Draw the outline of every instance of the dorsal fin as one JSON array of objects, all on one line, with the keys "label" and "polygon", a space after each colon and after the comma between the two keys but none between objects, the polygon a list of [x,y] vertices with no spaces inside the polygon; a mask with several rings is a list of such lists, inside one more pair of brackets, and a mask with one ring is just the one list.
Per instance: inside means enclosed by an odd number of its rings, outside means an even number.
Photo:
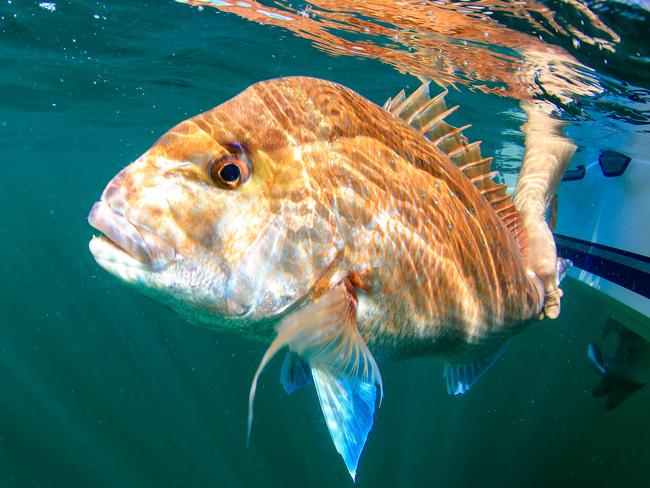
[{"label": "dorsal fin", "polygon": [[446,90],[431,99],[429,92],[429,82],[425,82],[407,98],[404,89],[384,104],[384,109],[403,120],[426,136],[440,150],[448,156],[470,180],[492,206],[519,245],[523,255],[527,260],[527,238],[522,219],[506,191],[507,185],[495,183],[492,178],[498,174],[491,171],[492,157],[482,158],[480,151],[480,141],[470,143],[463,133],[471,124],[458,128],[447,123],[445,119],[459,107],[457,106],[448,109],[445,100]]}]

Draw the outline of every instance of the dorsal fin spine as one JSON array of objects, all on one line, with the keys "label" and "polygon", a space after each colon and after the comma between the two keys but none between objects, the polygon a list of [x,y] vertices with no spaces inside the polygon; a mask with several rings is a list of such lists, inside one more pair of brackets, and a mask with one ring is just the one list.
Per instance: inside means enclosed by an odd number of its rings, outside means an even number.
[{"label": "dorsal fin spine", "polygon": [[390,112],[400,117],[410,123],[408,118],[413,114],[428,104],[430,100],[428,93],[428,83],[424,83],[408,97],[403,100],[399,105],[395,106],[395,109]]},{"label": "dorsal fin spine", "polygon": [[446,90],[432,98],[429,94],[429,83],[425,82],[407,98],[404,89],[384,104],[385,109],[395,116],[400,118],[424,135],[441,151],[445,153],[451,160],[472,183],[493,208],[520,248],[525,259],[528,253],[526,229],[519,214],[506,191],[507,185],[496,183],[491,179],[499,173],[491,171],[492,157],[482,158],[480,151],[481,141],[469,142],[462,132],[472,125],[457,128],[447,123],[445,119],[460,107],[457,105],[448,109],[445,102]]},{"label": "dorsal fin spine", "polygon": [[459,169],[464,172],[477,168],[481,166],[486,166],[489,171],[493,158],[491,157],[484,158],[461,165],[459,165]]},{"label": "dorsal fin spine", "polygon": [[459,167],[459,168],[468,178],[472,178],[476,176],[490,171],[491,167],[492,159],[491,157],[487,158],[484,158],[474,162],[468,163]]},{"label": "dorsal fin spine", "polygon": [[399,92],[393,97],[390,100],[389,108],[387,110],[392,113],[394,113],[395,109],[403,102],[406,97],[405,96],[405,89],[404,91],[403,89]]},{"label": "dorsal fin spine", "polygon": [[457,110],[461,106],[457,105],[450,108],[433,118],[429,122],[419,129],[421,133],[426,134],[436,125],[442,121],[448,116]]},{"label": "dorsal fin spine", "polygon": [[437,146],[444,141],[449,138],[457,135],[462,133],[462,131],[472,127],[472,124],[467,124],[467,125],[457,128],[441,136],[434,141],[431,141]]},{"label": "dorsal fin spine", "polygon": [[503,203],[501,202],[506,202],[511,203],[510,200],[510,195],[506,194],[502,194],[504,195],[497,196],[497,197],[492,199],[491,202],[496,205]]},{"label": "dorsal fin spine", "polygon": [[498,185],[500,186],[492,186],[488,188],[486,188],[480,189],[482,195],[487,199],[494,198],[495,195],[497,195],[507,187],[507,185],[502,185],[504,186]]},{"label": "dorsal fin spine", "polygon": [[426,112],[429,110],[436,110],[439,101],[434,99],[425,99],[416,111],[414,111],[412,115],[406,120],[409,124],[414,126],[416,128],[414,124],[417,118],[427,119]]},{"label": "dorsal fin spine", "polygon": [[476,141],[459,147],[454,150],[447,153],[449,157],[453,159],[458,157],[462,155],[468,155],[472,151],[479,148],[483,141]]},{"label": "dorsal fin spine", "polygon": [[445,99],[446,95],[448,94],[448,90],[445,89],[440,93],[431,99],[432,102],[434,103],[438,103],[440,100]]},{"label": "dorsal fin spine", "polygon": [[478,188],[481,189],[486,186],[490,187],[489,183],[493,183],[492,178],[499,174],[495,171],[491,172],[485,173],[475,177],[471,178],[472,183]]}]

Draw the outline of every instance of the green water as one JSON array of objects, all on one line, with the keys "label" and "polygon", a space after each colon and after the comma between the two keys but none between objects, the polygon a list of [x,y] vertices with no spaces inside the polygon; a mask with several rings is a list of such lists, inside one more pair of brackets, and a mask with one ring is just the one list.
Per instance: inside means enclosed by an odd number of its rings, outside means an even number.
[{"label": "green water", "polygon": [[[258,392],[252,443],[246,448],[246,407],[250,381],[266,346],[185,324],[168,310],[125,287],[95,265],[86,245],[92,234],[85,217],[107,181],[176,122],[218,104],[257,80],[293,74],[317,76],[344,83],[377,102],[418,81],[373,59],[330,56],[281,29],[249,22],[237,16],[199,10],[171,2],[57,2],[53,13],[34,2],[0,3],[0,157],[2,172],[0,200],[0,486],[163,486],[352,486],[352,482],[330,440],[314,391],[308,388],[289,397],[279,385],[279,360],[265,370]],[[359,465],[357,486],[436,487],[493,486],[648,486],[650,482],[650,389],[642,389],[611,413],[590,395],[596,379],[585,358],[586,343],[600,336],[605,319],[600,303],[578,282],[567,280],[561,319],[538,323],[514,339],[505,355],[466,397],[449,397],[441,377],[442,363],[426,358],[382,366],[386,394]],[[486,140],[486,154],[503,149],[501,138],[521,146],[520,117],[516,101],[461,90],[450,94],[453,102],[472,107],[456,119],[475,123],[470,136]]]}]

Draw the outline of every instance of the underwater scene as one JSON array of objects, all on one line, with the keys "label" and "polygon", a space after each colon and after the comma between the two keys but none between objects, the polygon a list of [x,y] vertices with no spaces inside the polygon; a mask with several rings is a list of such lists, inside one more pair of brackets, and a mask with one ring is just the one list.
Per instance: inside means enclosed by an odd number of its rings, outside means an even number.
[{"label": "underwater scene", "polygon": [[454,487],[650,487],[650,104],[650,3],[646,0],[376,0],[358,1],[112,0],[0,0],[0,216],[0,487]]}]

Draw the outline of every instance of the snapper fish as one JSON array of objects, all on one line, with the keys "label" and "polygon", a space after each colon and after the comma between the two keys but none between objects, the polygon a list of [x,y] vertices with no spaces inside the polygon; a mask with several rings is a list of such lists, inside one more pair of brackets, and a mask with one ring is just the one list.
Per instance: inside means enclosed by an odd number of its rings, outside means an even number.
[{"label": "snapper fish", "polygon": [[[447,108],[443,93],[431,98],[427,82],[407,98],[403,90],[381,107],[340,84],[306,77],[289,77],[260,82],[213,109],[178,124],[110,181],[87,219],[102,234],[91,239],[90,250],[99,265],[143,293],[163,302],[189,321],[270,343],[253,379],[249,401],[249,436],[255,390],[262,369],[279,350],[287,348],[280,381],[288,393],[313,383],[331,436],[353,479],[383,391],[380,363],[427,354],[445,360],[444,376],[449,394],[464,394],[497,359],[508,339],[544,313],[548,281],[528,265],[543,247],[527,239],[526,206],[547,207],[546,203],[525,197],[518,211],[503,185],[494,182],[490,158],[481,157],[479,143],[469,143],[461,128],[450,126],[444,119],[458,107]],[[546,180],[551,194],[560,177],[530,170],[527,178]]]}]

